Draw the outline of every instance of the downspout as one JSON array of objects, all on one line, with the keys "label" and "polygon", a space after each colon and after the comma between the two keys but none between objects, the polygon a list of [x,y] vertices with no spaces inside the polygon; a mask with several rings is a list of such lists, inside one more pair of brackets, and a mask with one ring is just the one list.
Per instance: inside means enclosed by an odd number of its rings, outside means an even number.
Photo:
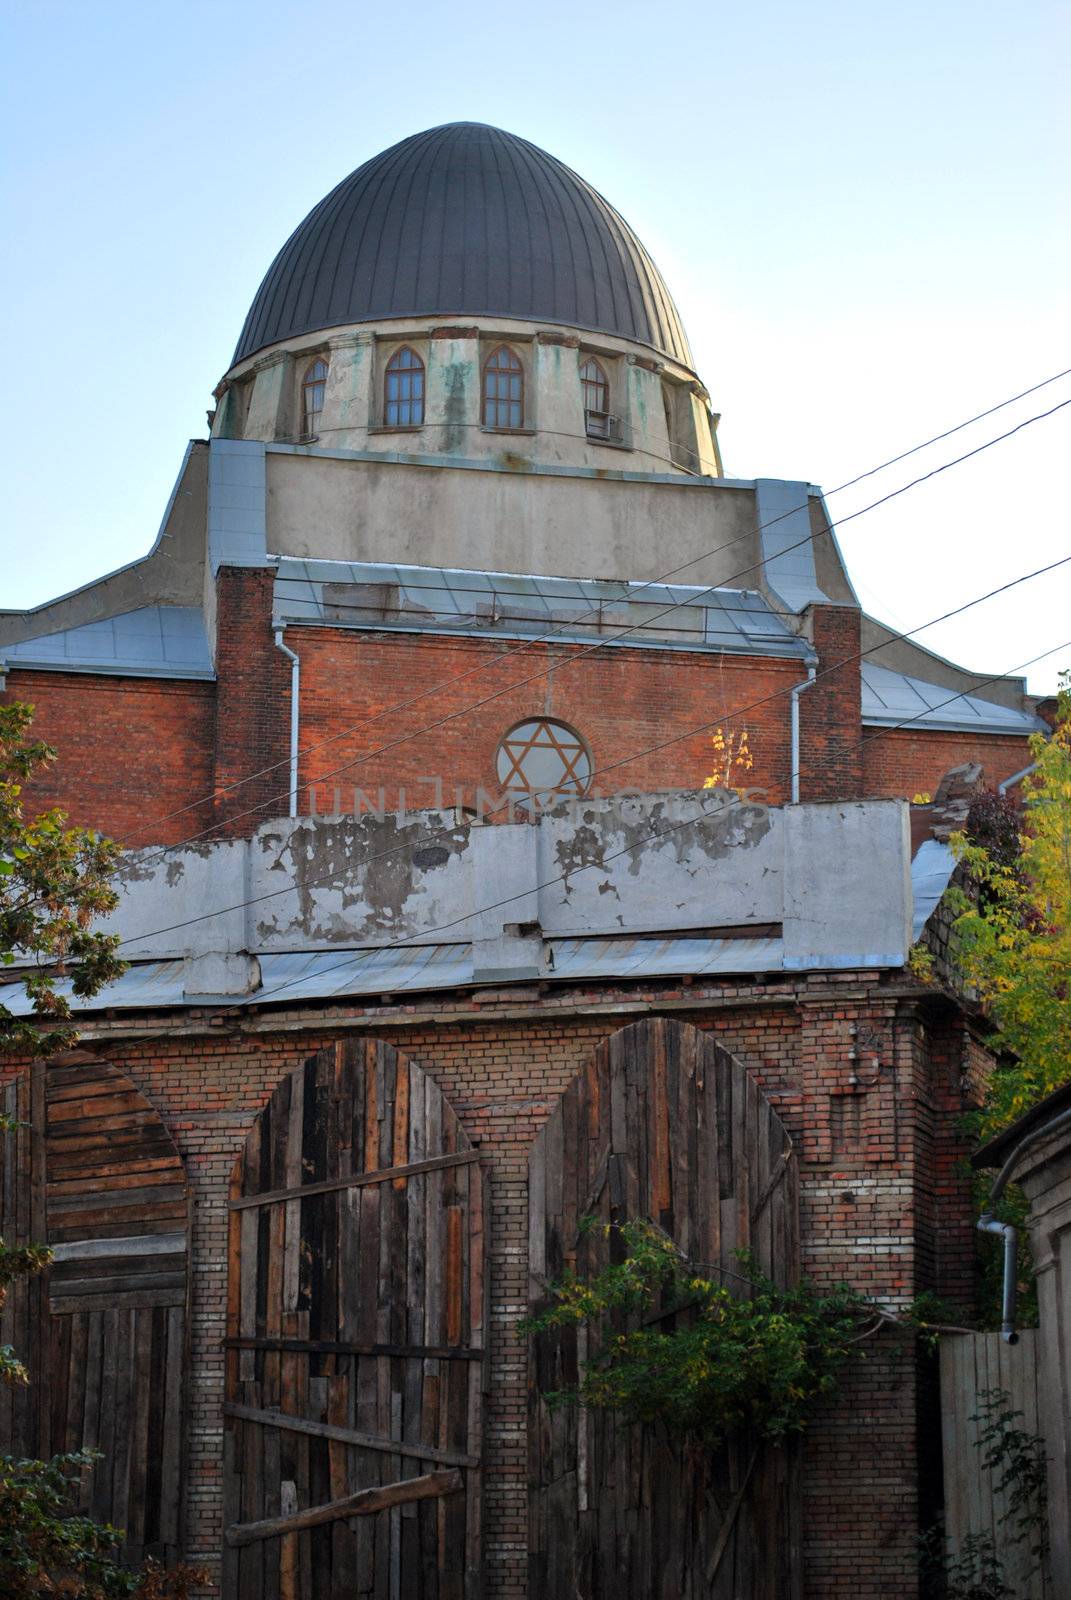
[{"label": "downspout", "polygon": [[1011,1224],[1003,1223],[995,1219],[989,1209],[978,1219],[977,1230],[1001,1235],[1003,1239],[1003,1270],[1001,1338],[1009,1344],[1018,1344],[1019,1336],[1015,1328],[1017,1277],[1017,1229]]},{"label": "downspout", "polygon": [[791,803],[799,803],[800,773],[800,738],[799,715],[799,697],[801,693],[812,686],[816,677],[816,667],[812,665],[808,669],[808,678],[793,686],[790,692],[791,740]]},{"label": "downspout", "polygon": [[289,816],[293,818],[298,815],[299,708],[300,682],[300,658],[283,641],[284,628],[278,626],[274,633],[275,646],[291,661],[290,710],[290,761]]},{"label": "downspout", "polygon": [[1017,1229],[1012,1225],[995,1220],[994,1212],[1014,1169],[1025,1150],[1071,1121],[1071,1107],[1024,1136],[1004,1162],[991,1188],[986,1207],[977,1224],[978,1230],[1003,1236],[1003,1281],[1001,1338],[1009,1344],[1017,1344],[1019,1336],[1015,1328],[1017,1276]]},{"label": "downspout", "polygon": [[1002,796],[1012,787],[1035,771],[1037,763],[1033,762],[1022,770],[1004,780],[998,784],[998,791]]}]

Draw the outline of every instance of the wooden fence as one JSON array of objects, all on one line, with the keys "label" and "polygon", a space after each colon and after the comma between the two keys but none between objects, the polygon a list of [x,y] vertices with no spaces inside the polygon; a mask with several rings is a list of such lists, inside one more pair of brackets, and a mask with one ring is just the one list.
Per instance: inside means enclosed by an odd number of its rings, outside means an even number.
[{"label": "wooden fence", "polygon": [[1034,1563],[1029,1544],[1008,1545],[1008,1528],[1000,1525],[1007,1508],[1005,1496],[996,1491],[1001,1474],[984,1469],[977,1441],[981,1424],[970,1419],[980,1411],[985,1391],[1007,1390],[1011,1410],[1024,1413],[1012,1424],[1032,1434],[1044,1431],[1039,1425],[1037,1330],[1024,1330],[1017,1345],[1007,1345],[996,1332],[947,1337],[941,1344],[941,1401],[944,1481],[947,1529],[952,1550],[958,1551],[967,1535],[991,1533],[1004,1562],[1006,1579],[1019,1600],[1056,1600],[1056,1595],[1040,1571],[1026,1578]]}]

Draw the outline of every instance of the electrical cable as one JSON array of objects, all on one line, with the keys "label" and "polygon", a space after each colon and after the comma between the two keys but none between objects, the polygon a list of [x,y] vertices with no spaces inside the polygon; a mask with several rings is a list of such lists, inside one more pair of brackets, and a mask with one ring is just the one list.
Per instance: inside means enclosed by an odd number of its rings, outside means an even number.
[{"label": "electrical cable", "polygon": [[[441,718],[372,750],[364,752],[339,766],[321,775],[317,781],[324,782],[342,772],[433,731],[547,675],[544,664],[540,669],[519,680],[515,680],[484,697]],[[730,585],[740,578],[766,565],[768,558],[760,558],[716,585],[710,585],[689,596],[686,601],[676,601],[656,611],[642,621],[600,640],[576,644],[572,654],[554,669],[560,671],[569,668],[593,652],[612,645],[640,631],[684,604],[693,605],[703,596]],[[962,463],[1002,442],[1036,422],[1045,419],[1070,405],[1071,400],[1066,400],[1044,412],[1025,419],[1014,427],[952,460],[945,462],[841,519],[832,528],[841,527],[874,509],[896,498],[922,483]],[[520,645],[498,656],[448,680],[446,685],[436,687],[360,722],[306,748],[298,754],[305,755],[348,736],[369,722],[402,709],[465,678],[484,671],[515,654],[534,645],[546,642],[555,635],[551,633],[539,639],[526,640]],[[229,824],[255,814],[260,814],[275,800],[286,798],[290,792],[288,788],[265,798],[228,818]],[[218,825],[213,824],[173,844],[161,846],[155,859],[215,832]],[[641,586],[641,590],[676,574],[719,551],[713,550],[699,555],[673,569],[661,579],[652,580]],[[288,760],[283,760],[235,782],[216,793],[223,793],[288,764]],[[214,796],[208,795],[157,820],[156,825],[208,801]],[[811,542],[810,533],[806,538],[786,547],[777,554],[782,555]],[[559,633],[562,627],[576,626],[576,618],[554,631]],[[794,513],[788,512],[772,521],[778,521]],[[749,533],[729,542],[736,544]],[[763,524],[756,531],[772,524]],[[883,470],[875,467],[872,472]],[[150,864],[142,861],[139,866]],[[730,546],[726,545],[717,548],[724,549]]]},{"label": "electrical cable", "polygon": [[[1022,575],[908,631],[837,661],[816,674],[815,683],[899,639],[906,639],[1011,589],[1070,562],[1071,554],[1043,567]],[[721,722],[737,718],[791,693],[791,686],[786,686],[703,724],[677,733],[655,745],[647,747],[591,771],[592,778],[639,760],[706,731]],[[139,934],[121,942],[120,946],[155,938],[222,916],[228,915],[292,892],[293,886],[287,886],[159,928]],[[453,830],[456,824],[435,828],[390,848],[346,865],[365,868],[374,862],[413,848]],[[302,887],[306,890],[330,882],[340,875],[336,868],[321,877],[306,879]],[[472,911],[463,920],[478,914]],[[505,805],[516,804],[511,799]],[[497,905],[481,909],[495,909]]]},{"label": "electrical cable", "polygon": [[[1071,374],[1070,367],[1047,378],[981,412],[873,467],[829,491],[826,498],[842,492],[944,439],[949,437]],[[661,584],[700,560],[707,560],[745,539],[755,536],[807,507],[807,502],[751,529],[722,545],[703,553],[693,560],[639,585],[629,598],[633,600],[647,588]],[[153,820],[151,826],[156,826],[287,765],[290,758],[283,759],[236,780],[202,797]],[[449,680],[452,684],[489,669],[520,651],[537,644],[548,642],[564,630],[575,625],[582,617],[560,624],[543,636],[526,640],[521,644]],[[387,708],[371,717],[362,719],[347,729],[300,751],[298,755],[306,755],[396,711],[404,709],[449,685],[442,685]],[[167,848],[175,848],[214,830],[207,829]],[[778,553],[782,555],[811,541],[809,537]],[[437,571],[445,577],[444,569],[437,567],[429,570]],[[594,615],[598,608],[593,606],[587,615]]]},{"label": "electrical cable", "polygon": [[[1004,679],[1033,665],[1062,650],[1071,649],[1071,639],[1010,668],[1006,671],[981,680],[968,689],[960,691],[949,698],[927,707],[913,716],[895,724],[883,725],[876,731],[861,740],[861,748],[889,733],[900,731],[957,701],[974,694],[980,689]],[[972,730],[957,730],[974,737]],[[978,737],[987,737],[979,733]]]}]

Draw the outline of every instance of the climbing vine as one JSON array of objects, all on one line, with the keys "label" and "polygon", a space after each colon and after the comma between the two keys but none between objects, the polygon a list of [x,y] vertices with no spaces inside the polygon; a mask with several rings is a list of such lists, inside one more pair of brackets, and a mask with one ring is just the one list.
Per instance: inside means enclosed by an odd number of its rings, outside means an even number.
[{"label": "climbing vine", "polygon": [[845,1286],[824,1294],[807,1284],[783,1290],[764,1277],[746,1255],[741,1255],[739,1277],[745,1293],[733,1292],[719,1281],[692,1270],[668,1237],[648,1222],[628,1222],[617,1227],[589,1217],[583,1228],[619,1235],[622,1257],[584,1280],[568,1271],[549,1288],[550,1305],[521,1325],[528,1335],[587,1324],[598,1331],[594,1349],[575,1387],[546,1396],[553,1405],[573,1403],[617,1412],[632,1422],[660,1421],[672,1432],[714,1445],[741,1429],[775,1442],[804,1429],[818,1401],[833,1388],[839,1370],[854,1352],[866,1320],[875,1318],[875,1304]]}]

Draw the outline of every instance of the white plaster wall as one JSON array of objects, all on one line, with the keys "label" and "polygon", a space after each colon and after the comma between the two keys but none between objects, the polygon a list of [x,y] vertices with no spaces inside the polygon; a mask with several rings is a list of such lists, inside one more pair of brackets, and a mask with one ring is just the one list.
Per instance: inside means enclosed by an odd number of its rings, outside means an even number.
[{"label": "white plaster wall", "polygon": [[[580,935],[620,936],[783,925],[784,966],[791,970],[903,964],[910,944],[909,857],[905,806],[893,801],[772,808],[737,804],[720,791],[674,793],[565,807],[531,825],[472,825],[440,811],[404,816],[282,819],[263,825],[250,841],[228,841],[134,857],[118,909],[106,926],[122,935],[129,959],[277,953],[383,946],[397,943],[482,945],[481,966],[508,968],[513,945],[520,965],[531,965],[532,939]],[[244,985],[244,971],[226,979]]]},{"label": "white plaster wall", "polygon": [[[686,479],[659,482],[501,470],[344,459],[268,449],[267,546],[271,553],[311,558],[437,565],[467,569],[644,580],[696,559],[679,578],[681,583],[755,585],[758,576],[753,488]],[[629,458],[608,454],[614,467]]]}]

